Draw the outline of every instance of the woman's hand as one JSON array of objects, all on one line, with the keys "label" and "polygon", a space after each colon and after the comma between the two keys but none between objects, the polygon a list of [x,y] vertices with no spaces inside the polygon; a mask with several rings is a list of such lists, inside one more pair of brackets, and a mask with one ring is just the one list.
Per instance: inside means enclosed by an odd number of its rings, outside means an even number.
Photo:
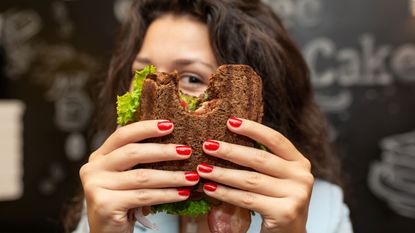
[{"label": "woman's hand", "polygon": [[80,168],[80,175],[87,203],[87,209],[90,231],[103,233],[108,232],[114,233],[119,232],[125,233],[133,231],[134,218],[130,216],[130,209],[164,203],[183,201],[189,197],[189,190],[172,188],[177,187],[194,185],[200,180],[196,172],[165,171],[148,169],[130,169],[137,164],[171,160],[180,160],[189,158],[191,151],[191,147],[170,144],[136,143],[147,138],[165,136],[173,131],[173,123],[169,121],[153,121],[138,122],[117,129],[105,142],[100,148],[91,154],[89,162]]},{"label": "woman's hand", "polygon": [[214,183],[205,183],[204,190],[207,195],[234,205],[261,213],[263,219],[261,232],[266,233],[272,232],[285,233],[305,233],[308,209],[314,179],[311,173],[311,164],[294,146],[288,139],[273,129],[252,121],[235,118],[230,118],[226,126],[233,132],[246,136],[266,146],[269,152],[263,150],[222,142],[209,140],[204,142],[204,150],[207,154],[217,157],[254,169],[256,171],[249,171],[229,169],[202,164],[198,166],[198,172],[200,176],[209,180],[232,187],[228,187]]}]

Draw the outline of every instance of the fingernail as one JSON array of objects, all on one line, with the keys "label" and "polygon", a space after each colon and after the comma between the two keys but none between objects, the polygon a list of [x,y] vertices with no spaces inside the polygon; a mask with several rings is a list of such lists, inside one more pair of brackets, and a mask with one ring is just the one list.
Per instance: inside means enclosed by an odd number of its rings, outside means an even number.
[{"label": "fingernail", "polygon": [[233,127],[236,128],[240,127],[242,123],[242,120],[238,118],[234,117],[232,117],[228,119],[229,124]]},{"label": "fingernail", "polygon": [[203,164],[199,164],[197,168],[199,169],[197,170],[204,173],[208,173],[212,172],[213,168],[214,167],[205,163],[201,163]]},{"label": "fingernail", "polygon": [[204,187],[204,189],[208,191],[213,192],[217,189],[217,184],[215,183],[205,183],[203,187]]},{"label": "fingernail", "polygon": [[199,176],[197,172],[186,172],[184,173],[185,175],[186,180],[190,181],[194,182],[192,181],[197,181],[199,180]]},{"label": "fingernail", "polygon": [[171,120],[164,120],[166,121],[161,121],[157,123],[157,128],[158,126],[159,130],[165,131],[171,129],[173,126],[173,124]]},{"label": "fingernail", "polygon": [[208,150],[214,151],[218,149],[220,144],[218,144],[220,143],[212,140],[208,140],[204,142],[204,147],[207,151]]},{"label": "fingernail", "polygon": [[190,196],[190,190],[186,189],[177,189],[178,191],[178,195],[183,196],[188,196],[186,197]]},{"label": "fingernail", "polygon": [[191,154],[192,152],[192,151],[191,147],[187,146],[176,146],[176,152],[180,155],[187,156]]}]

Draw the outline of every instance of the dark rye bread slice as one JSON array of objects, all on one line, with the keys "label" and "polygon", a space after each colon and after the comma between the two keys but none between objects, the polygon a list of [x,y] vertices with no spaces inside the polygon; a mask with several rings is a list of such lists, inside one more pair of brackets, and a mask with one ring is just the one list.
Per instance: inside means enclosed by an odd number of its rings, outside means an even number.
[{"label": "dark rye bread slice", "polygon": [[149,139],[145,142],[182,144],[190,146],[193,150],[192,155],[189,159],[178,161],[170,161],[147,164],[143,164],[138,167],[166,170],[195,171],[198,164],[203,163],[229,168],[244,169],[243,167],[227,161],[207,155],[202,151],[202,143],[208,139],[223,141],[236,144],[254,147],[256,143],[247,137],[235,134],[228,130],[225,124],[231,115],[252,120],[258,122],[262,122],[263,110],[262,87],[262,80],[249,65],[222,65],[209,78],[209,85],[207,91],[209,101],[207,113],[199,114],[187,111],[180,103],[178,87],[178,77],[177,73],[157,73],[157,75],[149,75],[144,81],[142,92],[140,109],[137,112],[140,120],[161,119],[168,119],[173,121],[174,125],[173,133],[163,137]]}]

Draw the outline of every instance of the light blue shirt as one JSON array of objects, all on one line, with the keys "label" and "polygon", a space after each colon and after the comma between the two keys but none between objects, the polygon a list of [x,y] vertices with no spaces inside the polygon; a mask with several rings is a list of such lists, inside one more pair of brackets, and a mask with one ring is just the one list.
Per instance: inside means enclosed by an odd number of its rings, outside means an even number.
[{"label": "light blue shirt", "polygon": [[[349,209],[344,203],[342,190],[337,186],[322,180],[317,179],[314,184],[310,203],[307,224],[307,233],[351,233],[353,232],[349,215]],[[157,231],[144,228],[138,222],[135,226],[134,233],[178,233],[179,225],[178,217],[176,216],[164,214],[149,215],[147,217],[151,222],[156,224],[159,228]],[[256,233],[260,232],[262,220],[260,215],[257,213],[252,217],[252,221],[248,233]],[[73,233],[88,233],[89,229],[86,212],[84,211],[80,222],[77,228]]]}]

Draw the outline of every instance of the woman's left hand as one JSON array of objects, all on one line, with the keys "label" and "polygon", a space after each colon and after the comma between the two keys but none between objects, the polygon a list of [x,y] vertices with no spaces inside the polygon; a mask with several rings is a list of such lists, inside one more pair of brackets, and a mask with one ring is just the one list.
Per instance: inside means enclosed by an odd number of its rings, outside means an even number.
[{"label": "woman's left hand", "polygon": [[248,120],[236,118],[232,118],[227,121],[227,126],[232,132],[246,136],[266,146],[269,151],[217,141],[208,140],[204,142],[204,150],[207,154],[230,161],[234,163],[254,169],[256,171],[250,171],[230,169],[203,164],[198,166],[198,172],[201,177],[218,183],[206,183],[203,191],[208,195],[219,200],[260,213],[263,219],[261,233],[273,232],[284,233],[305,233],[308,210],[314,179],[311,173],[311,164],[295,147],[289,140],[280,133],[264,125]]}]

